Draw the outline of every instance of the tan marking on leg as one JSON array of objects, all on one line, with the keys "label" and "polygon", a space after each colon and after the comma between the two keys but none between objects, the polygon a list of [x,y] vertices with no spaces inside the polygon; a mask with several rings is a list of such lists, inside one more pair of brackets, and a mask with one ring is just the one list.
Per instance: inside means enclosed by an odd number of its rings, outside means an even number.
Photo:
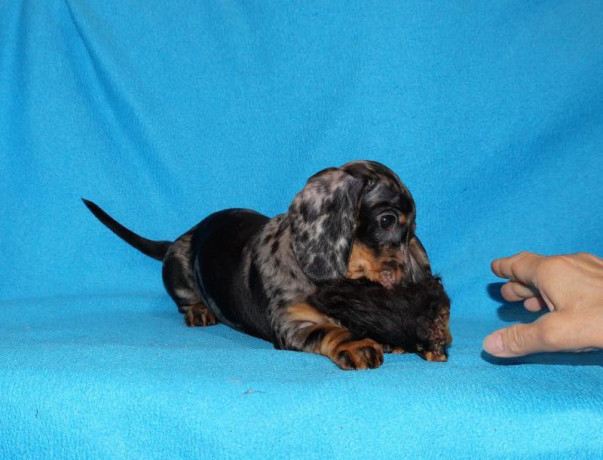
[{"label": "tan marking on leg", "polygon": [[313,307],[308,304],[304,303],[298,303],[292,305],[288,307],[288,313],[291,319],[291,320],[301,322],[310,322],[318,324],[328,322],[330,321],[329,317],[320,312]]},{"label": "tan marking on leg", "polygon": [[404,354],[408,353],[408,352],[404,350],[404,349],[400,347],[395,347],[397,348],[392,348],[391,351],[392,354]]},{"label": "tan marking on leg", "polygon": [[330,357],[342,369],[359,369],[378,368],[383,362],[383,349],[378,343],[371,339],[363,339],[350,342],[340,343],[332,349]]},{"label": "tan marking on leg", "polygon": [[370,339],[355,339],[351,332],[311,306],[304,303],[299,303],[288,307],[288,319],[294,333],[288,333],[288,338],[295,347],[303,351],[320,354],[329,358],[342,369],[363,369],[379,367],[383,361],[383,349],[379,344]]},{"label": "tan marking on leg", "polygon": [[443,362],[447,361],[447,356],[444,354],[428,351],[423,354],[423,358],[427,361],[432,362]]},{"label": "tan marking on leg", "polygon": [[214,325],[218,323],[218,321],[215,316],[206,306],[201,303],[198,303],[184,308],[185,322],[187,326],[192,327],[196,327],[200,326],[202,327]]},{"label": "tan marking on leg", "polygon": [[352,335],[350,331],[346,329],[339,326],[330,326],[325,327],[323,328],[328,329],[328,331],[320,343],[318,349],[318,353],[323,354],[321,355],[332,357],[335,349],[344,341],[352,339]]},{"label": "tan marking on leg", "polygon": [[381,345],[385,354],[403,354],[410,353],[400,347],[396,347],[388,344],[381,344]]}]

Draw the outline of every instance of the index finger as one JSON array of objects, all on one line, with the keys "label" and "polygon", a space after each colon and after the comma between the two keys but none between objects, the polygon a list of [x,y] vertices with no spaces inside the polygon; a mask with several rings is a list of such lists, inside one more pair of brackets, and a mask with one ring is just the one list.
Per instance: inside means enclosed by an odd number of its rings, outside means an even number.
[{"label": "index finger", "polygon": [[492,270],[498,277],[520,282],[527,285],[536,286],[536,269],[540,262],[544,257],[530,252],[524,251],[513,256],[494,260],[491,265]]}]

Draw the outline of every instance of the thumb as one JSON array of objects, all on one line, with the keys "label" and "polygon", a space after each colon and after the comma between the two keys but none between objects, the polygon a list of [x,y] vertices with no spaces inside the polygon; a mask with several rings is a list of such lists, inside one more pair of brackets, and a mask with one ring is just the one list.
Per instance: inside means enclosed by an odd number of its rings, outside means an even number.
[{"label": "thumb", "polygon": [[539,352],[546,351],[545,347],[540,338],[540,325],[537,320],[536,322],[527,324],[518,324],[502,329],[496,331],[486,337],[483,343],[483,347],[485,351],[494,356],[505,358],[510,357],[516,357]]}]

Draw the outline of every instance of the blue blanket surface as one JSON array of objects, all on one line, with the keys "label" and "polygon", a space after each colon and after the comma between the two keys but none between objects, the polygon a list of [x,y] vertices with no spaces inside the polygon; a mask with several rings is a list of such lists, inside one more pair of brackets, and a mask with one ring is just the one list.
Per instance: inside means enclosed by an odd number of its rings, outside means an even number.
[{"label": "blue blanket surface", "polygon": [[[603,352],[545,355],[502,361],[481,353],[481,342],[488,332],[534,316],[496,296],[499,285],[489,269],[491,259],[527,249],[545,254],[587,251],[603,256],[603,3],[594,1],[522,2],[337,2],[175,1],[9,0],[0,3],[0,206],[0,458],[495,458],[593,458],[603,456]],[[428,363],[413,355],[387,355],[381,369],[346,373],[318,355],[274,350],[270,344],[221,326],[189,329],[163,290],[159,264],[125,245],[93,218],[80,201],[81,196],[94,200],[127,226],[152,239],[173,239],[214,210],[245,206],[272,216],[285,211],[310,174],[355,159],[377,159],[396,171],[412,192],[418,205],[417,230],[452,299],[451,329],[454,339],[448,363]]]}]

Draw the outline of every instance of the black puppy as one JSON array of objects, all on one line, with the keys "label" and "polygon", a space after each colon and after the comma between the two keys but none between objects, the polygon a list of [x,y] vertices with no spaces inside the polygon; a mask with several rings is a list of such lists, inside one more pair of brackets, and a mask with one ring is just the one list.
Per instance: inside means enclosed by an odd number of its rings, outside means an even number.
[{"label": "black puppy", "polygon": [[343,369],[377,368],[383,360],[383,347],[374,340],[356,336],[353,332],[306,301],[315,292],[318,283],[347,278],[367,278],[389,289],[403,281],[419,281],[431,275],[427,255],[415,233],[415,206],[411,194],[394,173],[382,164],[369,161],[355,161],[338,168],[328,168],[311,177],[302,191],[297,194],[287,212],[271,219],[251,210],[231,209],[213,213],[173,242],[148,240],[126,229],[93,203],[83,200],[97,218],[124,240],[150,257],[163,261],[163,280],[167,290],[190,326],[205,326],[221,322],[241,331],[272,342],[277,348],[317,353],[327,356]]},{"label": "black puppy", "polygon": [[364,278],[353,280],[348,279],[328,281],[320,284],[314,294],[308,297],[307,303],[332,318],[351,331],[355,337],[374,339],[388,350],[397,353],[416,353],[428,361],[447,361],[447,346],[453,341],[448,327],[450,312],[450,301],[439,278],[430,276],[417,282],[402,282],[390,289]]}]

